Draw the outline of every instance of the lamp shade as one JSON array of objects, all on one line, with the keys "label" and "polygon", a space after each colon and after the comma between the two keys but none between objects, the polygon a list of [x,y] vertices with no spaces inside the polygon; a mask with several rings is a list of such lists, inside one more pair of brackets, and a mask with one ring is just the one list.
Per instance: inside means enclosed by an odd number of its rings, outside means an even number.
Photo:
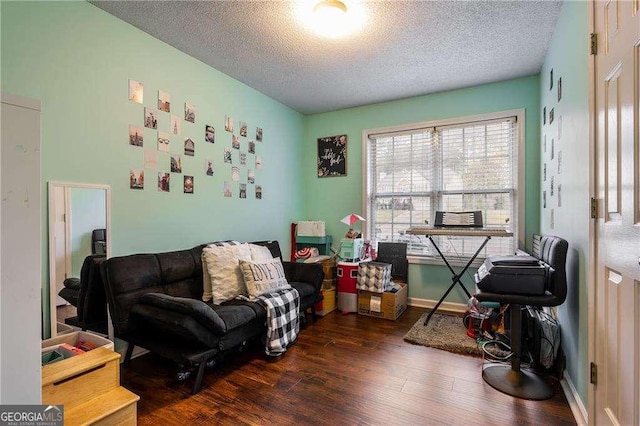
[{"label": "lamp shade", "polygon": [[340,222],[344,223],[349,226],[353,225],[355,222],[360,221],[366,221],[366,219],[361,216],[357,214],[352,213],[344,217]]}]

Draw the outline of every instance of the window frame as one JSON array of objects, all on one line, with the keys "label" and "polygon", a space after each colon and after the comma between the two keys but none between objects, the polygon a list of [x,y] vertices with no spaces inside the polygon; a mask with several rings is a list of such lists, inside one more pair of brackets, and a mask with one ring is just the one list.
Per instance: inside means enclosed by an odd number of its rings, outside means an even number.
[{"label": "window frame", "polygon": [[[516,145],[516,152],[517,158],[514,194],[515,200],[514,204],[516,220],[514,227],[514,239],[517,249],[524,249],[525,245],[525,166],[525,108],[516,109],[466,116],[384,127],[368,129],[362,129],[362,185],[363,189],[362,198],[362,211],[368,216],[370,215],[369,206],[369,201],[372,191],[369,187],[369,181],[370,171],[367,166],[369,162],[369,138],[377,134],[406,133],[423,129],[449,126],[468,125],[474,122],[496,120],[515,117],[517,122]],[[436,256],[418,255],[411,254],[407,257],[410,263],[421,264],[444,265],[443,260]],[[455,258],[447,259],[451,265],[465,265],[468,257]],[[368,225],[363,231],[364,238],[370,239]],[[479,255],[473,265],[478,266],[483,260]],[[438,188],[431,193],[436,193],[442,190]]]}]

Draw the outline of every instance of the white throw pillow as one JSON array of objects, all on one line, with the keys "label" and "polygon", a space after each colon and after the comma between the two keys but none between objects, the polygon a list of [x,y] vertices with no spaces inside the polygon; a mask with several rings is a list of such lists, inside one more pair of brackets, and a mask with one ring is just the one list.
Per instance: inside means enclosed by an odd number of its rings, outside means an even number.
[{"label": "white throw pillow", "polygon": [[251,252],[251,260],[254,262],[265,262],[274,259],[269,249],[265,246],[254,244],[249,244]]},{"label": "white throw pillow", "polygon": [[[251,261],[251,251],[247,244],[240,244],[229,246],[208,246],[203,249],[203,268],[205,268],[211,283],[210,288],[211,296],[214,304],[219,304],[247,293],[242,272],[239,265],[240,260]],[[209,301],[208,293],[205,291],[203,295],[203,301]],[[203,277],[203,282],[207,281]]]},{"label": "white throw pillow", "polygon": [[243,274],[246,287],[249,296],[253,298],[260,295],[284,289],[290,289],[291,287],[286,280],[283,266],[280,258],[278,257],[265,262],[240,261],[240,266]]}]

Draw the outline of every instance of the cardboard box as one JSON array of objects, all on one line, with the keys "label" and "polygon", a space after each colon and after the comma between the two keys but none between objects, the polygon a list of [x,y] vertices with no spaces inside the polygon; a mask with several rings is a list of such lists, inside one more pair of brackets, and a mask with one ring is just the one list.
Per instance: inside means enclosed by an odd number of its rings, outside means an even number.
[{"label": "cardboard box", "polygon": [[316,303],[316,314],[323,316],[335,310],[336,308],[336,288],[334,287],[327,290],[322,290],[323,297],[322,301]]},{"label": "cardboard box", "polygon": [[114,350],[114,343],[106,338],[93,333],[81,331],[64,334],[50,339],[43,340],[41,346],[43,354],[44,353],[65,343],[74,346],[80,341],[88,342],[98,347],[104,347],[111,350]]},{"label": "cardboard box", "polygon": [[407,308],[408,290],[408,285],[400,282],[401,289],[394,293],[390,292],[378,293],[361,290],[358,291],[358,314],[393,320],[395,321]]}]

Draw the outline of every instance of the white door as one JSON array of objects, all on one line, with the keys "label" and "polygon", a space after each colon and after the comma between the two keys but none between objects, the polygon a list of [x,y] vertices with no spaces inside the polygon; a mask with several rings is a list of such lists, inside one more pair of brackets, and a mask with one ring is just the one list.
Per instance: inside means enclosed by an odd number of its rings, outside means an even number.
[{"label": "white door", "polygon": [[595,322],[594,340],[597,375],[594,398],[595,425],[640,425],[640,203],[638,127],[640,123],[639,97],[640,93],[640,0],[593,1],[595,29],[598,45],[595,61],[595,132],[597,185],[599,208],[596,233]]},{"label": "white door", "polygon": [[39,101],[2,93],[0,97],[1,102],[0,123],[0,313],[0,404],[41,404],[41,361],[40,357],[42,305],[41,300],[42,285],[41,238],[41,204],[40,138],[41,118]]}]

